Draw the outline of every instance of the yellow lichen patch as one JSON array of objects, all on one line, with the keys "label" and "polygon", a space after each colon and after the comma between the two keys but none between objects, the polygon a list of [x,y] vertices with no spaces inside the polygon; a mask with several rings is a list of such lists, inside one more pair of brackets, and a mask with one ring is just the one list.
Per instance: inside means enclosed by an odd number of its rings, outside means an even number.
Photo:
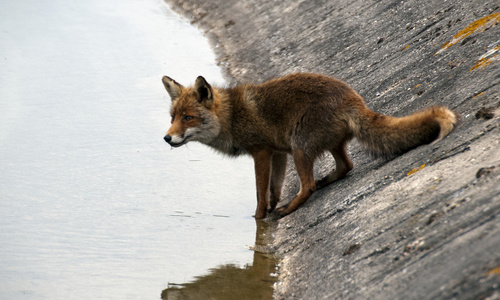
[{"label": "yellow lichen patch", "polygon": [[478,94],[473,97],[472,99],[476,98],[484,94],[484,92],[482,92]]},{"label": "yellow lichen patch", "polygon": [[483,55],[479,58],[478,62],[469,70],[472,71],[478,68],[482,68],[488,65],[493,62],[497,62],[500,61],[500,56],[499,58],[497,54],[493,55],[495,53],[499,50],[500,50],[500,46],[497,46],[489,50]]},{"label": "yellow lichen patch", "polygon": [[477,20],[466,27],[455,35],[454,35],[452,40],[443,44],[440,50],[436,54],[436,55],[454,45],[473,33],[481,32],[497,24],[500,20],[500,13],[494,13],[482,18]]},{"label": "yellow lichen patch", "polygon": [[494,61],[498,59],[495,59],[495,58],[497,55],[494,56],[489,58],[482,58],[469,70],[472,71],[475,69],[484,67],[488,65]]},{"label": "yellow lichen patch", "polygon": [[495,275],[500,276],[500,267],[496,267],[498,268],[495,268],[491,270],[487,273],[485,274],[486,276]]},{"label": "yellow lichen patch", "polygon": [[425,164],[421,165],[418,169],[414,168],[406,174],[408,175],[406,176],[410,176],[417,172],[421,170],[425,167]]}]

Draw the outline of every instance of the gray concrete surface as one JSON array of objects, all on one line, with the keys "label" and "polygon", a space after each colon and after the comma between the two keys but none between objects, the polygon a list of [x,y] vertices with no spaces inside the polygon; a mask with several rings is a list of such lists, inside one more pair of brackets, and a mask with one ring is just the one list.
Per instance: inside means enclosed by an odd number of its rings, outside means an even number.
[{"label": "gray concrete surface", "polygon": [[[387,160],[375,159],[364,153],[357,142],[350,143],[349,152],[354,164],[354,170],[344,179],[316,192],[305,206],[279,221],[275,234],[274,245],[281,260],[279,280],[274,293],[275,299],[500,299],[500,151],[500,3],[494,0],[478,1],[419,1],[415,0],[399,1],[305,1],[223,0],[211,1],[189,0],[168,0],[174,9],[188,17],[211,37],[221,64],[232,82],[256,82],[298,71],[317,72],[337,77],[347,82],[364,97],[369,107],[382,113],[401,116],[430,105],[446,105],[461,115],[461,123],[451,135],[439,143],[420,147],[401,156]],[[290,201],[299,188],[294,170],[289,169],[282,203]],[[324,175],[335,163],[326,155],[316,166],[316,176]]]}]

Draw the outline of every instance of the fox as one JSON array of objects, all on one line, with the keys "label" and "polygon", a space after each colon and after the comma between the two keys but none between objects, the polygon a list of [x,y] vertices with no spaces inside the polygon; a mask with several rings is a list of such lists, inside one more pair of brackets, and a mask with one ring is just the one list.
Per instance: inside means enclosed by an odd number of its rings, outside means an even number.
[{"label": "fox", "polygon": [[[370,110],[360,95],[344,81],[326,75],[311,73],[294,73],[257,84],[239,84],[233,87],[219,87],[210,85],[203,76],[198,76],[193,86],[185,87],[166,75],[162,77],[163,84],[171,99],[171,125],[163,139],[172,147],[179,147],[191,141],[200,142],[227,156],[249,155],[253,158],[257,193],[256,219],[266,218],[271,213],[279,218],[289,215],[303,205],[315,191],[345,177],[354,167],[346,152],[346,146],[355,137],[371,155],[388,157],[401,154],[424,144],[437,143],[453,131],[457,124],[460,115],[443,106],[433,106],[404,117],[389,116]],[[300,183],[300,190],[290,203],[277,209],[286,172],[288,154],[292,157]],[[316,159],[329,152],[335,160],[335,168],[321,179],[314,180],[313,167]]]}]

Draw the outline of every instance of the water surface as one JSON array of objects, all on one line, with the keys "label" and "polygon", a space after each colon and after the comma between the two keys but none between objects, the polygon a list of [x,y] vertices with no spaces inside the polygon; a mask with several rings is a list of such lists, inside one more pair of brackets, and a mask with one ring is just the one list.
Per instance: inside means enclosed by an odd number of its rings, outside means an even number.
[{"label": "water surface", "polygon": [[207,42],[197,30],[171,12],[161,0],[94,0],[86,1],[36,0],[2,1],[0,20],[0,299],[157,299],[169,283],[185,283],[217,266],[230,264],[240,267],[253,263],[254,253],[247,248],[255,243],[255,222],[252,217],[256,203],[251,159],[224,159],[205,147],[194,143],[172,151],[162,138],[168,128],[170,100],[161,83],[161,75],[168,75],[188,86],[199,75],[204,75],[209,82],[223,84],[223,79]]}]

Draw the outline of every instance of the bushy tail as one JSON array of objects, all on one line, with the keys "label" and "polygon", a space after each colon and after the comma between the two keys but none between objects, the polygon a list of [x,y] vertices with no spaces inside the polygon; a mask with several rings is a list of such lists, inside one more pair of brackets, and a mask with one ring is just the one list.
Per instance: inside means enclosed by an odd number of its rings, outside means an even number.
[{"label": "bushy tail", "polygon": [[435,143],[442,139],[450,133],[458,123],[458,115],[452,111],[442,106],[434,106],[407,116],[401,118],[383,115],[372,111],[366,107],[356,115],[359,117],[350,124],[355,136],[367,149],[372,154],[378,156],[388,156],[405,152],[424,144]]}]

